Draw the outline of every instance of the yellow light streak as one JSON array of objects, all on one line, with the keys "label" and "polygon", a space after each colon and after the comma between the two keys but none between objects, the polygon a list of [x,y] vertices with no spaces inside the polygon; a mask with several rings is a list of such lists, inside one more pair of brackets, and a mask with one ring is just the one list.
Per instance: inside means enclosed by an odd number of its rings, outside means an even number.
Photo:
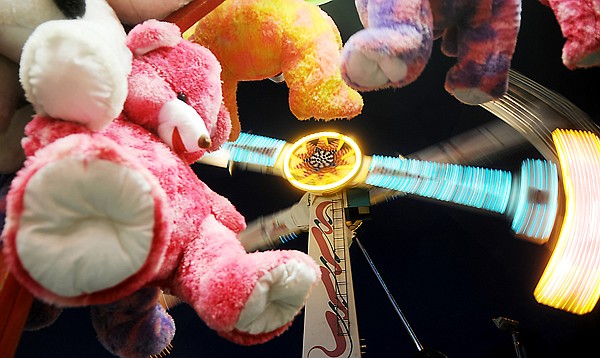
[{"label": "yellow light streak", "polygon": [[552,133],[560,163],[566,203],[563,221],[554,250],[547,266],[534,291],[534,295],[537,301],[546,305],[580,315],[592,311],[600,296],[600,141],[596,135],[590,132],[557,129]]}]

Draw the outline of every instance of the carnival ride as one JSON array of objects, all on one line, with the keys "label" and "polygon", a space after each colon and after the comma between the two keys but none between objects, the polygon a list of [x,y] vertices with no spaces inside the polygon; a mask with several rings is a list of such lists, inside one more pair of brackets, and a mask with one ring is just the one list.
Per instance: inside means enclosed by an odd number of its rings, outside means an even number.
[{"label": "carnival ride", "polygon": [[[420,353],[424,349],[389,292],[364,247],[354,233],[368,215],[371,205],[405,195],[428,198],[446,204],[459,205],[504,216],[510,223],[514,236],[542,245],[554,237],[556,241],[554,253],[534,292],[537,302],[577,314],[583,314],[592,310],[600,296],[600,273],[598,269],[600,229],[595,222],[586,218],[598,209],[597,175],[600,164],[600,144],[598,128],[587,115],[563,97],[512,71],[508,95],[498,100],[481,105],[523,135],[519,138],[503,124],[491,123],[406,157],[365,156],[354,139],[336,132],[318,132],[303,137],[292,143],[278,139],[245,133],[216,153],[204,158],[201,163],[233,169],[249,170],[284,177],[292,185],[306,193],[298,203],[287,209],[251,222],[239,238],[248,251],[271,249],[294,238],[298,232],[308,232],[308,253],[319,263],[323,276],[321,284],[314,290],[306,306],[303,357],[360,357],[361,352],[357,326],[349,247],[355,241],[361,248]],[[546,160],[524,160],[519,173],[465,165],[469,162],[519,144],[528,140]]]},{"label": "carnival ride", "polygon": [[[355,357],[361,355],[354,304],[351,270],[347,249],[352,242],[360,244],[353,231],[368,214],[370,205],[400,196],[415,196],[434,191],[440,203],[450,203],[460,197],[459,193],[476,193],[485,203],[496,202],[485,198],[498,197],[491,188],[465,188],[456,180],[448,202],[435,182],[440,174],[482,176],[489,185],[498,185],[506,191],[500,197],[501,206],[473,207],[483,212],[491,209],[508,219],[516,236],[541,243],[556,240],[554,253],[535,292],[536,298],[541,303],[580,314],[592,309],[598,300],[598,273],[593,268],[600,254],[598,228],[594,221],[582,222],[590,212],[598,209],[597,177],[598,153],[597,128],[585,113],[559,95],[514,72],[511,76],[509,93],[499,101],[481,105],[502,120],[473,130],[405,157],[384,157],[375,161],[381,164],[378,170],[367,169],[374,158],[364,156],[352,146],[353,139],[337,133],[309,136],[293,144],[271,138],[263,140],[283,146],[278,156],[266,149],[272,164],[236,161],[232,157],[218,158],[211,163],[234,168],[245,168],[271,174],[285,175],[283,163],[287,161],[289,178],[308,193],[293,207],[250,224],[242,239],[248,249],[267,249],[292,238],[299,231],[312,232],[308,249],[322,265],[324,281],[311,297],[306,309],[305,348],[304,356]],[[1,321],[0,352],[14,352],[21,330],[14,322],[24,322],[32,297],[19,288],[6,270],[0,270],[3,291],[0,300],[5,308]],[[467,167],[453,164],[468,165],[483,157],[517,146],[528,141],[543,155],[546,161],[526,161],[520,173]],[[382,182],[368,184],[369,188],[345,187],[316,190],[304,175],[317,172],[318,163],[335,163],[343,166],[329,166],[326,170],[356,168],[355,176],[342,177],[341,184],[363,186],[369,174]],[[172,16],[173,21],[185,29],[223,0],[196,1]],[[328,147],[330,140],[335,141],[349,152],[338,155]],[[264,232],[263,241],[250,241],[247,234],[252,230]],[[307,155],[311,146],[322,149],[325,144],[325,154],[314,161],[316,150]],[[228,155],[245,149],[236,142],[224,151]],[[265,147],[252,145],[250,152],[265,157]],[[584,241],[575,241],[576,229],[582,230]],[[581,130],[573,132],[557,131],[555,143],[552,133],[557,129]],[[331,331],[331,327],[346,329],[346,335]],[[341,246],[331,247],[326,239],[336,240]],[[416,173],[403,165],[414,162]],[[383,184],[385,177],[395,184]],[[417,339],[413,337],[418,349],[422,349]],[[582,255],[580,248],[586,249],[588,255]],[[577,270],[576,260],[583,262]],[[514,137],[514,130],[523,135]],[[534,221],[521,220],[528,217]]]}]

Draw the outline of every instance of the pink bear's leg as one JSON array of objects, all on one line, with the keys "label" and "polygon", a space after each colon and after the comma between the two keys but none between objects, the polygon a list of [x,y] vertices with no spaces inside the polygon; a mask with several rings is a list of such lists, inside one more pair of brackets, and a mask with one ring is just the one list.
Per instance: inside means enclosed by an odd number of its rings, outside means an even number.
[{"label": "pink bear's leg", "polygon": [[47,302],[63,305],[81,305],[105,303],[125,296],[138,289],[154,276],[160,265],[170,237],[169,221],[165,216],[164,194],[154,178],[114,142],[100,135],[74,134],[58,140],[40,150],[28,161],[13,182],[7,200],[7,224],[4,230],[4,254],[13,274],[36,296]]},{"label": "pink bear's leg", "polygon": [[246,253],[234,233],[209,216],[199,230],[200,236],[189,245],[179,268],[175,293],[193,306],[201,318],[221,335],[239,344],[255,344],[264,342],[282,333],[289,325],[304,304],[308,294],[319,278],[319,272],[313,260],[302,252],[294,251],[275,251]]},{"label": "pink bear's leg", "polygon": [[563,35],[567,40],[563,48],[562,57],[563,62],[567,68],[572,69],[579,67],[590,67],[600,65],[600,0],[547,0],[553,11],[562,31]]},{"label": "pink bear's leg", "polygon": [[351,36],[345,45],[342,54],[341,72],[344,79],[352,88],[364,91],[368,91],[391,87],[402,87],[414,81],[422,72],[430,57],[433,39],[432,16],[428,1],[394,1],[370,0],[365,9],[365,2],[357,2],[358,10],[364,12],[359,15],[364,23],[368,23],[368,27]]},{"label": "pink bear's leg", "polygon": [[500,3],[502,8],[494,8],[495,4],[479,4],[479,10],[468,22],[458,29],[457,48],[458,63],[449,70],[446,79],[445,89],[452,94],[459,100],[468,104],[480,104],[500,97],[505,94],[508,87],[508,74],[516,44],[517,36],[520,24],[520,0],[510,0]]}]

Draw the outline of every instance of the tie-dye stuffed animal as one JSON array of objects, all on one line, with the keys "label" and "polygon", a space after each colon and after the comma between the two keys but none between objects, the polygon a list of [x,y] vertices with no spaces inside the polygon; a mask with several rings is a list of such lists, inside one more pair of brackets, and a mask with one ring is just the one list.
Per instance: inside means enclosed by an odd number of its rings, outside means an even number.
[{"label": "tie-dye stuffed animal", "polygon": [[508,75],[520,25],[521,0],[355,0],[360,19],[365,28],[350,37],[343,49],[341,70],[344,78],[349,85],[361,91],[368,91],[391,87],[403,87],[415,81],[421,74],[430,58],[433,40],[442,36],[442,50],[446,55],[457,58],[457,63],[447,73],[445,88],[460,101],[469,104],[477,104],[501,97],[507,91]]}]

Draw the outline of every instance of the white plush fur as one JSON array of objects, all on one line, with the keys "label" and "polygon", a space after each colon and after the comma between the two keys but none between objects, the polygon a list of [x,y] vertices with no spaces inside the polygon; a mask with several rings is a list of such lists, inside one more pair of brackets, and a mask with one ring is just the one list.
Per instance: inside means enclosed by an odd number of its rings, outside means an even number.
[{"label": "white plush fur", "polygon": [[[20,221],[21,230],[17,237],[17,249],[24,266],[31,276],[49,290],[71,297],[112,287],[139,270],[148,257],[153,237],[154,205],[149,185],[141,175],[134,170],[106,160],[89,161],[82,157],[63,159],[49,164],[37,172],[30,181],[25,192],[24,211]],[[71,173],[68,177],[59,173]]]},{"label": "white plush fur", "polygon": [[127,94],[127,77],[131,67],[131,53],[125,45],[125,32],[114,12],[104,0],[86,0],[86,15],[80,19],[61,20],[46,22],[38,26],[28,39],[23,48],[20,66],[20,78],[27,98],[34,106],[37,113],[82,123],[94,130],[102,129],[120,113]]},{"label": "white plush fur", "polygon": [[304,305],[304,293],[308,291],[318,278],[314,270],[305,263],[297,261],[292,261],[278,266],[266,273],[260,278],[240,315],[239,319],[235,327],[241,331],[253,334],[273,331],[288,322],[296,315],[298,307]]}]

